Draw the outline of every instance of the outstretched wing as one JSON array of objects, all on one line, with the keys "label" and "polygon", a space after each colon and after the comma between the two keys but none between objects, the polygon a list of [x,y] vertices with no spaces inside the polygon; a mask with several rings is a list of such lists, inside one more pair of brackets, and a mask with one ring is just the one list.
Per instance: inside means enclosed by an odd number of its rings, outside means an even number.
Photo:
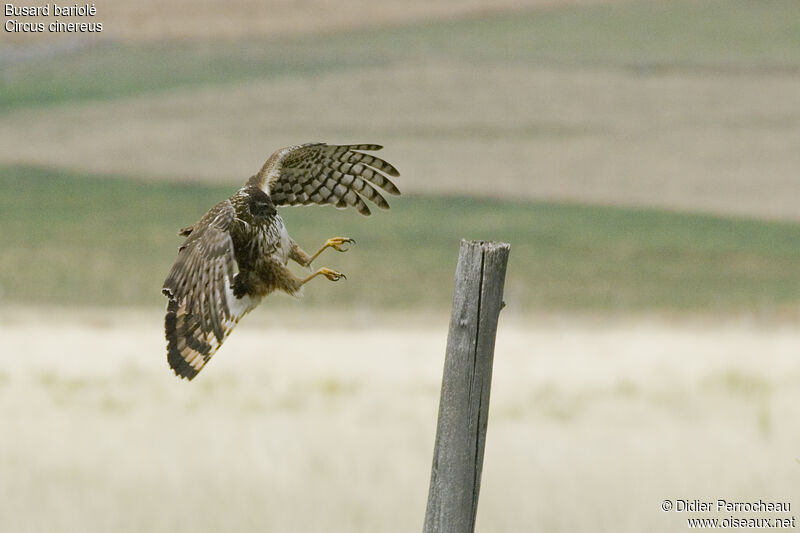
[{"label": "outstretched wing", "polygon": [[192,379],[216,351],[241,317],[249,310],[233,294],[231,282],[238,271],[234,253],[233,243],[229,232],[235,213],[230,201],[226,200],[213,208],[197,223],[180,249],[176,260],[164,283],[162,291],[169,299],[165,320],[165,331],[167,340],[168,362],[178,376]]},{"label": "outstretched wing", "polygon": [[310,143],[283,148],[277,151],[269,158],[260,171],[249,180],[247,184],[257,186],[269,195],[274,205],[334,205],[339,208],[354,207],[363,215],[370,215],[370,210],[363,199],[367,199],[384,209],[388,209],[389,205],[376,187],[394,195],[400,195],[399,191],[386,175],[396,177],[400,175],[396,168],[382,159],[360,152],[366,150],[379,150],[383,146],[370,144],[350,145],[329,145],[322,143]]}]

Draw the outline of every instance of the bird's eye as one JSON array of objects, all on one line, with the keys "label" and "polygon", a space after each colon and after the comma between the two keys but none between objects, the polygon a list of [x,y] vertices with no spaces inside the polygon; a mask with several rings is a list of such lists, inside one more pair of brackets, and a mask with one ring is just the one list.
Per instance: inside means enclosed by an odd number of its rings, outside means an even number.
[{"label": "bird's eye", "polygon": [[261,200],[255,200],[252,204],[251,210],[255,215],[264,216],[268,215],[273,212],[273,208],[270,202],[265,201]]}]

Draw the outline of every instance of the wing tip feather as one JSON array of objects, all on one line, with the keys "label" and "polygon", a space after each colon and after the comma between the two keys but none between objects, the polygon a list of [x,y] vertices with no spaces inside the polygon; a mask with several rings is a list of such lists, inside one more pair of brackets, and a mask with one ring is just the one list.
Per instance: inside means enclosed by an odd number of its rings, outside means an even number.
[{"label": "wing tip feather", "polygon": [[199,369],[193,368],[186,360],[178,347],[178,312],[179,308],[178,303],[175,299],[170,298],[168,302],[165,318],[165,335],[167,342],[167,360],[170,367],[176,375],[182,379],[186,378],[189,382],[199,373]]}]

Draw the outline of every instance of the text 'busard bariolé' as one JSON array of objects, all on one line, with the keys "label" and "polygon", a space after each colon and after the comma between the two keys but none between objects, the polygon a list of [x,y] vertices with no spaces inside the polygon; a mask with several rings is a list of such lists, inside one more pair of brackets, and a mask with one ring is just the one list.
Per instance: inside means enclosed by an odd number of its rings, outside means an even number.
[{"label": "text 'busard bariol\u00e9'", "polygon": [[[21,20],[14,18],[7,18],[4,25],[5,31],[9,33],[42,33],[46,32],[57,33],[100,33],[103,29],[103,22],[77,22],[71,21],[67,22],[56,19],[48,22],[42,21]],[[95,4],[83,4],[61,5],[53,3],[35,6],[22,6],[6,3],[4,7],[5,17],[96,17],[97,9]]]}]

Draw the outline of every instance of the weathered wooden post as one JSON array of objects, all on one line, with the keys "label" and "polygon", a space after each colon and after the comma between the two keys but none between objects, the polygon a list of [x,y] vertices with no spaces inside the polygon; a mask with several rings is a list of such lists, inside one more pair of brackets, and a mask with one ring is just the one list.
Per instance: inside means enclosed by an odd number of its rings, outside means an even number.
[{"label": "weathered wooden post", "polygon": [[502,243],[462,240],[456,272],[453,304],[448,336],[430,486],[423,533],[470,533],[474,531],[484,452],[495,340],[499,312],[503,304],[503,289],[510,244]]}]

